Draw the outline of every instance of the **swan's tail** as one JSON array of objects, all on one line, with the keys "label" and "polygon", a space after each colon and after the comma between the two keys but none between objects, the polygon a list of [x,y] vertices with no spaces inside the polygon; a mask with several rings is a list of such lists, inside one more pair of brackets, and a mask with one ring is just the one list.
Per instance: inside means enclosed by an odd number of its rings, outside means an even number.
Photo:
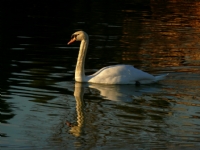
[{"label": "swan's tail", "polygon": [[155,76],[155,78],[154,82],[159,82],[157,81],[163,80],[167,77],[165,76],[168,76],[168,74],[163,74],[165,75],[161,75]]}]

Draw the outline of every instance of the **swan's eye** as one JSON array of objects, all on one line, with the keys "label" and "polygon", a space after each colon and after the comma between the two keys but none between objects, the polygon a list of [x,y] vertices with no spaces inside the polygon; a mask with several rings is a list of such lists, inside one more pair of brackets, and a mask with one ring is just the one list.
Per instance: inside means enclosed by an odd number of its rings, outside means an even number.
[{"label": "swan's eye", "polygon": [[78,35],[79,34],[74,34],[70,37],[73,39],[74,37],[76,39]]}]

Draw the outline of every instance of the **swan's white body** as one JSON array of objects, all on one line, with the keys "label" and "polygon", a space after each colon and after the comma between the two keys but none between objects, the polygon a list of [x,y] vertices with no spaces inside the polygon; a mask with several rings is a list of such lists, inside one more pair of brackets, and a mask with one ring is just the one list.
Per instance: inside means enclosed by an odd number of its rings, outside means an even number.
[{"label": "swan's white body", "polygon": [[86,76],[85,75],[84,66],[86,53],[89,42],[89,40],[88,36],[85,32],[81,31],[80,31],[73,33],[71,41],[67,44],[69,44],[75,41],[81,41],[78,58],[76,66],[75,75],[75,80],[78,82],[88,82],[92,83],[109,84],[134,84],[138,83],[143,84],[148,84],[156,82],[165,78],[167,75],[154,76],[152,75],[135,68],[133,66],[129,65],[114,65],[105,67],[101,69],[92,75]]}]

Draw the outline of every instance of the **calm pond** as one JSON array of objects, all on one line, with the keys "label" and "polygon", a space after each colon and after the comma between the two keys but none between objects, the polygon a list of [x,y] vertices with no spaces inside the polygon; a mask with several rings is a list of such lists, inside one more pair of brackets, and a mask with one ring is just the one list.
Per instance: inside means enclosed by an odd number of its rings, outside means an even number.
[{"label": "calm pond", "polygon": [[[67,2],[59,0],[55,2],[45,1],[37,2],[23,1],[23,5],[17,1],[4,1],[4,7],[1,11],[0,37],[1,41],[0,45],[2,50],[0,58],[0,86],[1,90],[0,107],[1,112],[0,123],[0,149],[111,149],[196,149],[200,147],[200,47],[200,2],[196,1],[160,0],[121,0],[117,1],[111,0],[75,1]],[[113,85],[83,84],[74,82],[74,73],[80,42],[67,46],[72,33],[78,30],[84,30],[89,34],[90,42],[85,64],[86,74],[91,74],[105,66],[119,64],[128,64],[154,75],[170,73],[166,79],[156,84],[144,85]]]}]

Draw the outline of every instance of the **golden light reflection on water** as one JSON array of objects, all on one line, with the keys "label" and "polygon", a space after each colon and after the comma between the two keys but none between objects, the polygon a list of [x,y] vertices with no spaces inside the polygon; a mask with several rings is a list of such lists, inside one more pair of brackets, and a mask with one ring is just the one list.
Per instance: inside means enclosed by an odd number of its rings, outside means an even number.
[{"label": "golden light reflection on water", "polygon": [[[199,2],[175,1],[171,1],[164,3],[160,1],[151,1],[150,7],[151,14],[148,12],[141,13],[142,16],[138,16],[138,20],[137,21],[133,15],[125,15],[124,21],[123,21],[126,26],[123,26],[123,32],[124,36],[121,37],[121,44],[125,49],[122,53],[122,60],[125,61],[136,60],[140,60],[140,65],[155,68],[157,67],[162,68],[178,66],[199,66],[200,64],[200,12],[200,7]],[[159,7],[162,3],[164,5],[161,10]],[[176,3],[176,7],[172,7],[172,3]],[[126,11],[126,14],[129,14],[133,12]],[[188,9],[188,3],[190,3],[190,7]],[[148,19],[139,19],[145,17]],[[193,69],[188,69],[189,72]]]}]

